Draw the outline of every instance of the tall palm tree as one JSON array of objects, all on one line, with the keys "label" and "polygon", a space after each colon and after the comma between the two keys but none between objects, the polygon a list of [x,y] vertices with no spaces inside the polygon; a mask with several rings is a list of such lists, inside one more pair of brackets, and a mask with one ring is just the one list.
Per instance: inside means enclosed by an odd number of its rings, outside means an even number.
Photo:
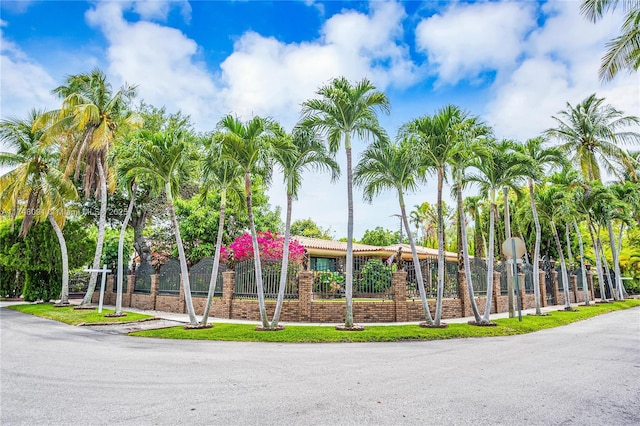
[{"label": "tall palm tree", "polygon": [[445,271],[445,255],[444,209],[442,197],[444,182],[447,178],[448,168],[456,151],[456,142],[463,136],[466,131],[464,124],[469,118],[469,114],[454,105],[448,105],[438,110],[433,116],[424,116],[414,119],[400,127],[399,136],[416,142],[416,155],[420,156],[424,169],[437,175],[437,201],[436,208],[438,216],[438,284],[435,318],[435,325],[440,325],[442,310],[442,301],[444,289]]},{"label": "tall palm tree", "polygon": [[202,319],[200,323],[203,328],[207,327],[207,323],[214,294],[217,281],[221,254],[222,243],[222,239],[224,232],[225,214],[228,195],[233,196],[239,195],[242,191],[242,182],[243,172],[236,163],[227,159],[222,156],[223,151],[222,136],[220,133],[216,133],[211,139],[207,140],[205,144],[206,154],[203,160],[202,169],[203,179],[205,188],[219,191],[220,197],[220,204],[219,219],[214,259],[206,303]]},{"label": "tall palm tree", "polygon": [[464,199],[465,206],[465,210],[470,216],[474,222],[474,256],[478,258],[484,258],[486,251],[486,240],[483,233],[483,227],[481,217],[481,206],[482,196],[469,196]]},{"label": "tall palm tree", "polygon": [[310,127],[327,136],[330,151],[335,154],[344,143],[347,163],[347,187],[348,205],[345,292],[346,302],[345,329],[353,328],[353,304],[352,299],[353,277],[353,222],[352,143],[352,137],[380,139],[387,138],[386,133],[379,123],[377,117],[377,109],[388,114],[390,107],[390,101],[385,94],[376,90],[375,86],[365,78],[352,85],[345,77],[334,78],[330,83],[319,88],[316,94],[321,97],[305,101],[302,106],[302,113],[303,117],[299,125],[303,127]]},{"label": "tall palm tree", "polygon": [[633,167],[633,160],[627,151],[619,146],[623,144],[635,144],[640,142],[640,134],[624,129],[630,126],[640,124],[640,118],[633,116],[625,116],[622,112],[607,104],[604,98],[598,98],[593,94],[574,107],[568,102],[566,110],[560,111],[557,116],[552,117],[557,123],[557,127],[546,130],[546,134],[559,140],[564,151],[572,155],[572,161],[580,165],[580,169],[586,181],[601,180],[600,161],[606,170],[618,178],[622,171],[628,170]]},{"label": "tall palm tree", "polygon": [[[608,42],[606,46],[607,52],[603,58],[599,72],[600,79],[603,81],[611,81],[621,70],[625,69],[630,72],[637,71],[640,66],[640,2],[622,0],[625,10],[625,19],[621,29],[621,34]],[[581,13],[594,23],[602,18],[605,12],[615,10],[620,2],[619,0],[583,0],[581,7]]]},{"label": "tall palm tree", "polygon": [[535,201],[535,182],[539,182],[543,179],[549,168],[560,166],[566,163],[562,150],[557,147],[544,147],[546,140],[542,137],[536,138],[528,139],[525,143],[516,145],[516,150],[527,156],[531,159],[530,166],[526,171],[526,175],[528,182],[529,195],[532,214],[535,226],[535,237],[533,261],[533,280],[536,314],[541,315],[541,307],[539,287],[539,269],[541,234],[541,227]]},{"label": "tall palm tree", "polygon": [[174,193],[177,193],[181,181],[193,172],[193,161],[192,148],[185,132],[181,130],[170,130],[154,133],[144,130],[143,129],[135,140],[137,152],[127,173],[131,176],[136,176],[142,181],[151,186],[157,191],[164,190],[172,225],[176,240],[181,270],[181,275],[190,327],[197,327],[198,325],[192,300],[187,263],[183,244],[174,207]]},{"label": "tall palm tree", "polygon": [[273,121],[256,116],[244,123],[238,118],[227,114],[218,124],[218,129],[222,134],[223,154],[224,158],[235,163],[242,171],[244,175],[244,186],[247,209],[251,232],[254,257],[255,275],[261,322],[263,328],[268,329],[269,325],[265,304],[261,262],[253,211],[252,198],[252,175],[257,174],[263,177],[266,183],[270,181],[272,171],[274,152],[280,149],[286,149],[288,144],[283,135],[282,129]]},{"label": "tall palm tree", "polygon": [[56,145],[42,143],[43,131],[34,130],[34,124],[42,112],[33,109],[26,119],[11,118],[0,121],[0,141],[17,152],[0,152],[0,167],[11,167],[9,171],[0,177],[0,207],[12,212],[14,217],[24,206],[24,216],[19,235],[24,238],[34,223],[48,220],[57,236],[61,251],[62,269],[62,286],[60,304],[68,304],[69,282],[68,252],[62,229],[66,219],[66,203],[77,198],[77,192],[73,184],[56,166],[59,160]]},{"label": "tall palm tree", "polygon": [[[413,145],[410,140],[402,140],[398,143],[394,144],[387,139],[382,139],[373,143],[363,152],[361,160],[357,165],[354,172],[354,182],[358,185],[363,187],[363,193],[365,200],[371,202],[375,196],[388,189],[396,190],[400,207],[402,222],[407,230],[409,223],[406,211],[405,198],[405,192],[417,190],[421,175],[421,165],[413,149]],[[413,235],[408,231],[408,238],[411,249],[414,268],[419,291],[427,325],[435,324],[428,305],[422,272]]]},{"label": "tall palm tree", "polygon": [[497,192],[506,187],[518,192],[520,179],[524,176],[524,169],[530,160],[525,156],[512,150],[512,143],[504,141],[500,143],[492,141],[487,146],[488,150],[487,155],[482,158],[475,158],[471,164],[475,171],[466,175],[466,181],[478,185],[483,196],[489,200],[489,244],[487,258],[487,301],[482,321],[488,321],[490,313],[492,296],[492,286],[490,285],[493,281],[495,249],[494,245],[495,235],[495,223],[497,215],[497,209],[496,198]]},{"label": "tall palm tree", "polygon": [[419,205],[414,206],[414,209],[409,214],[412,221],[417,228],[418,231],[421,231],[423,241],[422,244],[426,247],[437,248],[437,213],[431,204],[425,201]]},{"label": "tall palm tree", "polygon": [[[125,85],[114,92],[104,73],[97,68],[88,73],[68,76],[64,84],[54,89],[53,93],[59,95],[63,100],[61,109],[43,114],[36,127],[47,127],[44,136],[47,140],[66,135],[66,143],[62,145],[61,153],[66,165],[66,173],[74,172],[74,179],[78,179],[83,172],[83,190],[85,197],[93,196],[100,197],[100,209],[98,221],[98,233],[96,249],[93,262],[93,270],[100,267],[106,222],[107,202],[107,191],[109,176],[107,156],[117,137],[125,133],[129,128],[141,125],[139,116],[129,110],[130,103],[136,94],[135,87]],[[86,294],[81,305],[90,304],[97,280],[97,273],[93,272]]]},{"label": "tall palm tree", "polygon": [[294,130],[291,139],[292,149],[282,149],[274,152],[274,160],[282,169],[287,198],[284,245],[277,302],[270,328],[277,329],[282,307],[288,271],[289,250],[292,206],[293,200],[297,198],[302,181],[302,175],[304,171],[330,171],[332,181],[337,181],[340,172],[339,166],[332,156],[328,153],[326,148],[316,131],[310,128],[299,127]]}]

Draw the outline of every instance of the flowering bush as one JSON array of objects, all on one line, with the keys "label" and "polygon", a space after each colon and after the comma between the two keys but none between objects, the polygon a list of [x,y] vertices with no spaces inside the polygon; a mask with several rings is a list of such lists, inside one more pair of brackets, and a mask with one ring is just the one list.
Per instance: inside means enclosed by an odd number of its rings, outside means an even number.
[{"label": "flowering bush", "polygon": [[[284,237],[274,232],[267,231],[263,232],[258,232],[257,237],[261,260],[279,260],[283,258],[284,241]],[[248,232],[236,238],[228,247],[233,253],[235,261],[242,261],[254,258],[252,242],[252,237]],[[295,240],[291,238],[289,246],[289,261],[296,263],[301,263],[304,256],[304,247]]]}]

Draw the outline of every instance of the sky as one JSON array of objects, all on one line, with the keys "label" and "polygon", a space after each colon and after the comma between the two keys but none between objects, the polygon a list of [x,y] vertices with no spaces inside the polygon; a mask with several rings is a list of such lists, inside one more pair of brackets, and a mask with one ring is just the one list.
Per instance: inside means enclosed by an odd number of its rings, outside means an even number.
[{"label": "sky", "polygon": [[[552,116],[594,93],[627,114],[640,115],[640,74],[622,73],[610,83],[600,83],[597,70],[607,41],[619,34],[623,11],[610,14],[594,25],[579,14],[579,1],[426,1],[184,1],[1,1],[0,6],[0,118],[25,117],[30,108],[58,109],[61,101],[50,93],[66,76],[101,68],[116,89],[125,83],[137,85],[139,100],[189,115],[197,131],[211,131],[225,114],[234,114],[244,120],[256,115],[275,119],[289,132],[300,117],[301,103],[316,96],[317,89],[340,75],[355,83],[365,77],[390,98],[391,113],[379,115],[379,120],[390,136],[395,136],[400,125],[453,103],[492,126],[497,137],[524,141],[555,125]],[[294,220],[310,218],[339,238],[347,235],[346,157],[343,150],[335,155],[343,170],[341,180],[332,184],[328,174],[306,173],[292,215]],[[354,190],[354,237],[361,238],[365,231],[379,226],[395,230],[399,227],[397,194],[390,191],[368,203],[363,202],[361,190]],[[436,189],[434,177],[405,199],[409,209],[425,201],[436,203]],[[272,206],[286,206],[281,174],[276,174],[268,193]],[[353,144],[354,164],[369,141],[357,140]]]}]

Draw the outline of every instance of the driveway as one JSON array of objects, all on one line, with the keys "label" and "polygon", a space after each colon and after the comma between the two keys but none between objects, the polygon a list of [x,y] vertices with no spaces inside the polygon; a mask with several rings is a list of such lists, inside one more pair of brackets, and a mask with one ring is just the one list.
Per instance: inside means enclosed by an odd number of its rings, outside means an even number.
[{"label": "driveway", "polygon": [[92,425],[245,425],[370,424],[374,425],[557,424],[640,425],[640,308],[608,314],[563,327],[520,336],[445,341],[351,344],[280,344],[162,340],[137,338],[58,323],[0,308],[1,424]]}]

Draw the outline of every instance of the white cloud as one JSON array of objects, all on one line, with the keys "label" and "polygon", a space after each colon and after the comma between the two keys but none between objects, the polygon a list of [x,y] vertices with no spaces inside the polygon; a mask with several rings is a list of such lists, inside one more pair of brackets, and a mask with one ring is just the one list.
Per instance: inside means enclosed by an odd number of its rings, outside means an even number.
[{"label": "white cloud", "polygon": [[144,20],[153,20],[166,21],[172,7],[179,5],[182,16],[186,23],[190,22],[191,16],[191,7],[188,1],[184,0],[169,1],[151,0],[139,0],[134,3],[133,8],[136,13]]},{"label": "white cloud", "polygon": [[521,52],[521,45],[527,33],[536,24],[533,15],[535,10],[531,3],[524,2],[454,4],[441,13],[422,20],[416,27],[416,42],[417,48],[427,53],[430,65],[435,66],[439,82],[454,84],[465,78],[475,78],[480,72],[514,67],[517,59]]}]

